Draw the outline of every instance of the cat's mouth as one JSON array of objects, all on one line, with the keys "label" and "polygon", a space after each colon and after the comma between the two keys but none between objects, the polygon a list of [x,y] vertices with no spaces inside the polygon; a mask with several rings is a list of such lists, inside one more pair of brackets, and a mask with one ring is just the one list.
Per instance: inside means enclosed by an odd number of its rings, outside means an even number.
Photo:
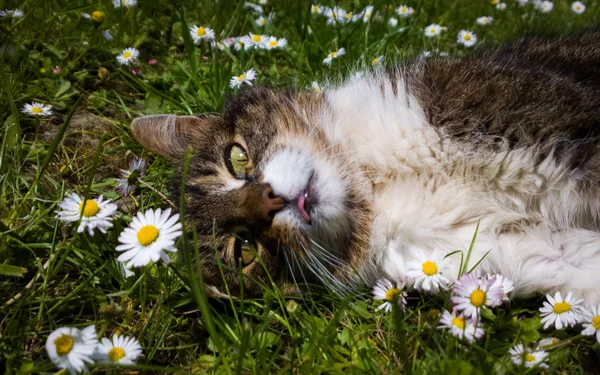
[{"label": "cat's mouth", "polygon": [[307,186],[301,193],[297,200],[297,207],[301,217],[308,225],[312,224],[311,216],[311,212],[313,208],[318,202],[318,198],[312,182],[313,182],[314,173],[309,179]]}]

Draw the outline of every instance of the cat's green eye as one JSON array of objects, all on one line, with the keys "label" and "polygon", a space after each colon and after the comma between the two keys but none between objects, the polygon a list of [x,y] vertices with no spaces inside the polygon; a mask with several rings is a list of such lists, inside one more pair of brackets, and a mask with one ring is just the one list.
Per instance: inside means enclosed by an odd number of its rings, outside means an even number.
[{"label": "cat's green eye", "polygon": [[245,239],[237,236],[235,236],[234,251],[234,255],[236,264],[239,264],[240,260],[243,267],[245,267],[252,263],[256,255],[257,248],[256,244],[253,240],[249,239]]},{"label": "cat's green eye", "polygon": [[246,177],[246,173],[249,162],[249,159],[246,151],[243,147],[238,144],[234,144],[230,146],[226,155],[226,160],[228,168],[233,175],[237,178],[242,179]]}]

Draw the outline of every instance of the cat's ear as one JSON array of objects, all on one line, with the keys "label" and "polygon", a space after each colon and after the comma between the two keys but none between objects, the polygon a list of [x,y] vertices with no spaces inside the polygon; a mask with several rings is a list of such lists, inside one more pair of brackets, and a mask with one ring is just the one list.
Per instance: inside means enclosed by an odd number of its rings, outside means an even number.
[{"label": "cat's ear", "polygon": [[222,122],[222,118],[214,114],[205,114],[198,116],[152,115],[137,118],[131,123],[132,132],[135,138],[147,149],[153,153],[172,161],[176,161],[180,160],[184,157],[187,147],[194,144],[194,140],[201,139],[208,133]]}]

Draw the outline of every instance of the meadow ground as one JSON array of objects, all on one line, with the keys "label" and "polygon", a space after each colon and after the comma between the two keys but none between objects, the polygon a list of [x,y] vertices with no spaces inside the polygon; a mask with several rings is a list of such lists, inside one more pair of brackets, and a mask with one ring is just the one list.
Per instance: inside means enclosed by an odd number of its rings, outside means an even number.
[{"label": "meadow ground", "polygon": [[[276,288],[266,285],[263,298],[231,300],[206,299],[201,279],[195,277],[196,262],[182,252],[194,253],[193,241],[176,240],[177,252],[170,252],[171,263],[160,262],[135,269],[128,275],[117,261],[120,235],[138,212],[170,207],[167,185],[173,173],[166,162],[144,151],[132,136],[128,125],[135,116],[160,113],[193,114],[219,110],[227,96],[248,82],[251,67],[257,72],[252,83],[315,89],[314,83],[326,91],[326,83],[338,81],[360,70],[376,69],[409,59],[469,55],[473,49],[526,35],[578,30],[599,21],[600,2],[588,0],[578,7],[570,1],[541,2],[506,0],[503,4],[486,0],[424,0],[322,1],[318,9],[303,1],[270,0],[248,5],[242,1],[142,0],[121,6],[119,1],[50,0],[0,1],[0,8],[23,12],[0,12],[0,135],[0,373],[52,373],[59,371],[44,347],[50,334],[60,327],[83,328],[94,324],[93,341],[118,334],[138,339],[143,352],[129,367],[119,368],[113,363],[88,365],[92,373],[259,373],[370,373],[445,374],[600,373],[600,348],[595,335],[582,335],[582,325],[557,330],[543,327],[539,310],[545,298],[508,302],[482,311],[478,323],[486,334],[472,342],[454,336],[467,333],[456,329],[461,320],[451,319],[448,329],[438,329],[443,310],[452,308],[449,291],[433,297],[409,292],[407,308],[385,312],[368,287],[347,297],[326,291],[297,298],[284,297]],[[109,218],[96,229],[77,232],[79,224],[58,219],[59,203],[72,193],[89,198],[84,208],[75,201],[63,219],[78,219],[82,207],[85,220],[105,213]],[[68,335],[49,340],[55,361],[64,360],[79,344]],[[135,156],[148,162],[144,172],[121,172]],[[587,317],[588,334],[600,329],[600,318],[594,314]],[[257,40],[231,39],[250,34],[275,36],[264,44]],[[509,350],[519,343],[530,349],[525,355],[510,355]],[[112,200],[116,207],[99,203],[98,197]],[[334,4],[342,8],[335,17],[330,13]],[[124,358],[137,357],[128,346]],[[109,359],[119,359],[119,352],[112,350]]]}]

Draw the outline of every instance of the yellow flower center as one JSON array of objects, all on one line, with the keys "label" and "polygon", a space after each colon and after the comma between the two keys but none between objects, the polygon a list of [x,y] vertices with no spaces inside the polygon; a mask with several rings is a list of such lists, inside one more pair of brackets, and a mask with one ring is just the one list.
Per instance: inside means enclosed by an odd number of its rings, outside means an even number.
[{"label": "yellow flower center", "polygon": [[43,111],[43,109],[41,107],[35,106],[31,108],[31,112],[36,113],[42,113]]},{"label": "yellow flower center", "polygon": [[366,18],[370,18],[371,14],[372,13],[366,13],[365,16]]},{"label": "yellow flower center", "polygon": [[252,38],[253,41],[257,43],[261,41],[261,36],[259,35],[253,35]]},{"label": "yellow flower center", "polygon": [[433,34],[437,31],[436,30],[435,28],[431,28],[430,31],[431,34]]},{"label": "yellow flower center", "polygon": [[317,7],[316,5],[312,7],[312,9],[313,13],[317,13],[319,10],[318,5]]},{"label": "yellow flower center", "polygon": [[97,22],[102,22],[103,20],[103,13],[99,11],[94,11],[91,16],[92,20],[93,20]]},{"label": "yellow flower center", "polygon": [[315,86],[314,91],[318,93],[321,92],[321,88],[320,87],[316,87]]},{"label": "yellow flower center", "polygon": [[452,321],[452,325],[453,325],[461,329],[464,329],[465,327],[465,323],[464,318],[458,317],[454,317]]},{"label": "yellow flower center", "polygon": [[531,362],[535,361],[536,357],[531,354],[527,353],[529,354],[526,354],[525,358],[526,362]]},{"label": "yellow flower center", "polygon": [[429,261],[427,261],[422,264],[422,269],[425,275],[430,276],[434,275],[438,273],[438,269],[437,265],[433,262]]},{"label": "yellow flower center", "polygon": [[243,74],[242,74],[237,77],[238,81],[241,81],[245,79],[245,75]]},{"label": "yellow flower center", "polygon": [[346,13],[345,17],[346,19],[350,19],[352,16],[352,14],[350,13]]},{"label": "yellow flower center", "polygon": [[64,334],[61,335],[61,336],[57,338],[54,342],[56,349],[58,355],[63,356],[69,353],[71,350],[73,346],[73,340],[71,336]]},{"label": "yellow flower center", "polygon": [[137,236],[139,243],[144,246],[147,246],[153,243],[159,236],[159,232],[157,228],[153,225],[147,225],[143,227],[138,231]]},{"label": "yellow flower center", "polygon": [[270,47],[276,47],[277,45],[277,41],[270,41],[269,44]]},{"label": "yellow flower center", "polygon": [[553,308],[554,313],[559,314],[566,312],[571,310],[571,305],[567,302],[556,302]]},{"label": "yellow flower center", "polygon": [[132,55],[132,53],[128,51],[127,51],[123,53],[123,58],[125,58],[126,59],[131,57]]},{"label": "yellow flower center", "polygon": [[407,12],[407,8],[405,7],[401,7],[400,9],[400,13],[405,13]]},{"label": "yellow flower center", "polygon": [[204,27],[200,27],[198,28],[196,33],[198,37],[201,37],[205,35],[206,33],[206,29]]},{"label": "yellow flower center", "polygon": [[[82,201],[79,205],[79,212],[83,211],[83,215],[86,217],[93,217],[97,215],[99,211],[99,207],[97,203],[93,200],[84,200],[86,201]],[[84,206],[84,202],[85,204],[85,209]]]},{"label": "yellow flower center", "polygon": [[259,21],[260,24],[263,25],[264,25],[266,21],[264,21],[266,20],[261,18]]},{"label": "yellow flower center", "polygon": [[330,54],[332,58],[335,58],[337,54],[337,52],[331,52],[331,54]]},{"label": "yellow flower center", "polygon": [[600,330],[600,315],[596,315],[592,320],[592,324],[593,326],[596,330]]},{"label": "yellow flower center", "polygon": [[377,64],[378,60],[379,59],[375,58],[372,60],[372,64]]},{"label": "yellow flower center", "polygon": [[471,40],[471,35],[469,34],[465,34],[463,38],[466,42],[467,41]]},{"label": "yellow flower center", "polygon": [[390,301],[391,302],[395,301],[400,293],[400,291],[396,288],[390,288],[386,293],[385,297],[386,301]]},{"label": "yellow flower center", "polygon": [[113,362],[116,362],[125,357],[125,351],[123,350],[124,349],[119,347],[115,347],[111,349],[108,354],[109,359]]},{"label": "yellow flower center", "polygon": [[483,305],[485,302],[486,298],[486,294],[483,290],[477,289],[471,294],[470,299],[471,304],[475,306],[475,307],[479,307]]},{"label": "yellow flower center", "polygon": [[335,12],[332,12],[332,18],[334,18],[334,20],[337,16]]},{"label": "yellow flower center", "polygon": [[493,5],[497,5],[499,2],[499,0],[491,0],[491,4]]}]

